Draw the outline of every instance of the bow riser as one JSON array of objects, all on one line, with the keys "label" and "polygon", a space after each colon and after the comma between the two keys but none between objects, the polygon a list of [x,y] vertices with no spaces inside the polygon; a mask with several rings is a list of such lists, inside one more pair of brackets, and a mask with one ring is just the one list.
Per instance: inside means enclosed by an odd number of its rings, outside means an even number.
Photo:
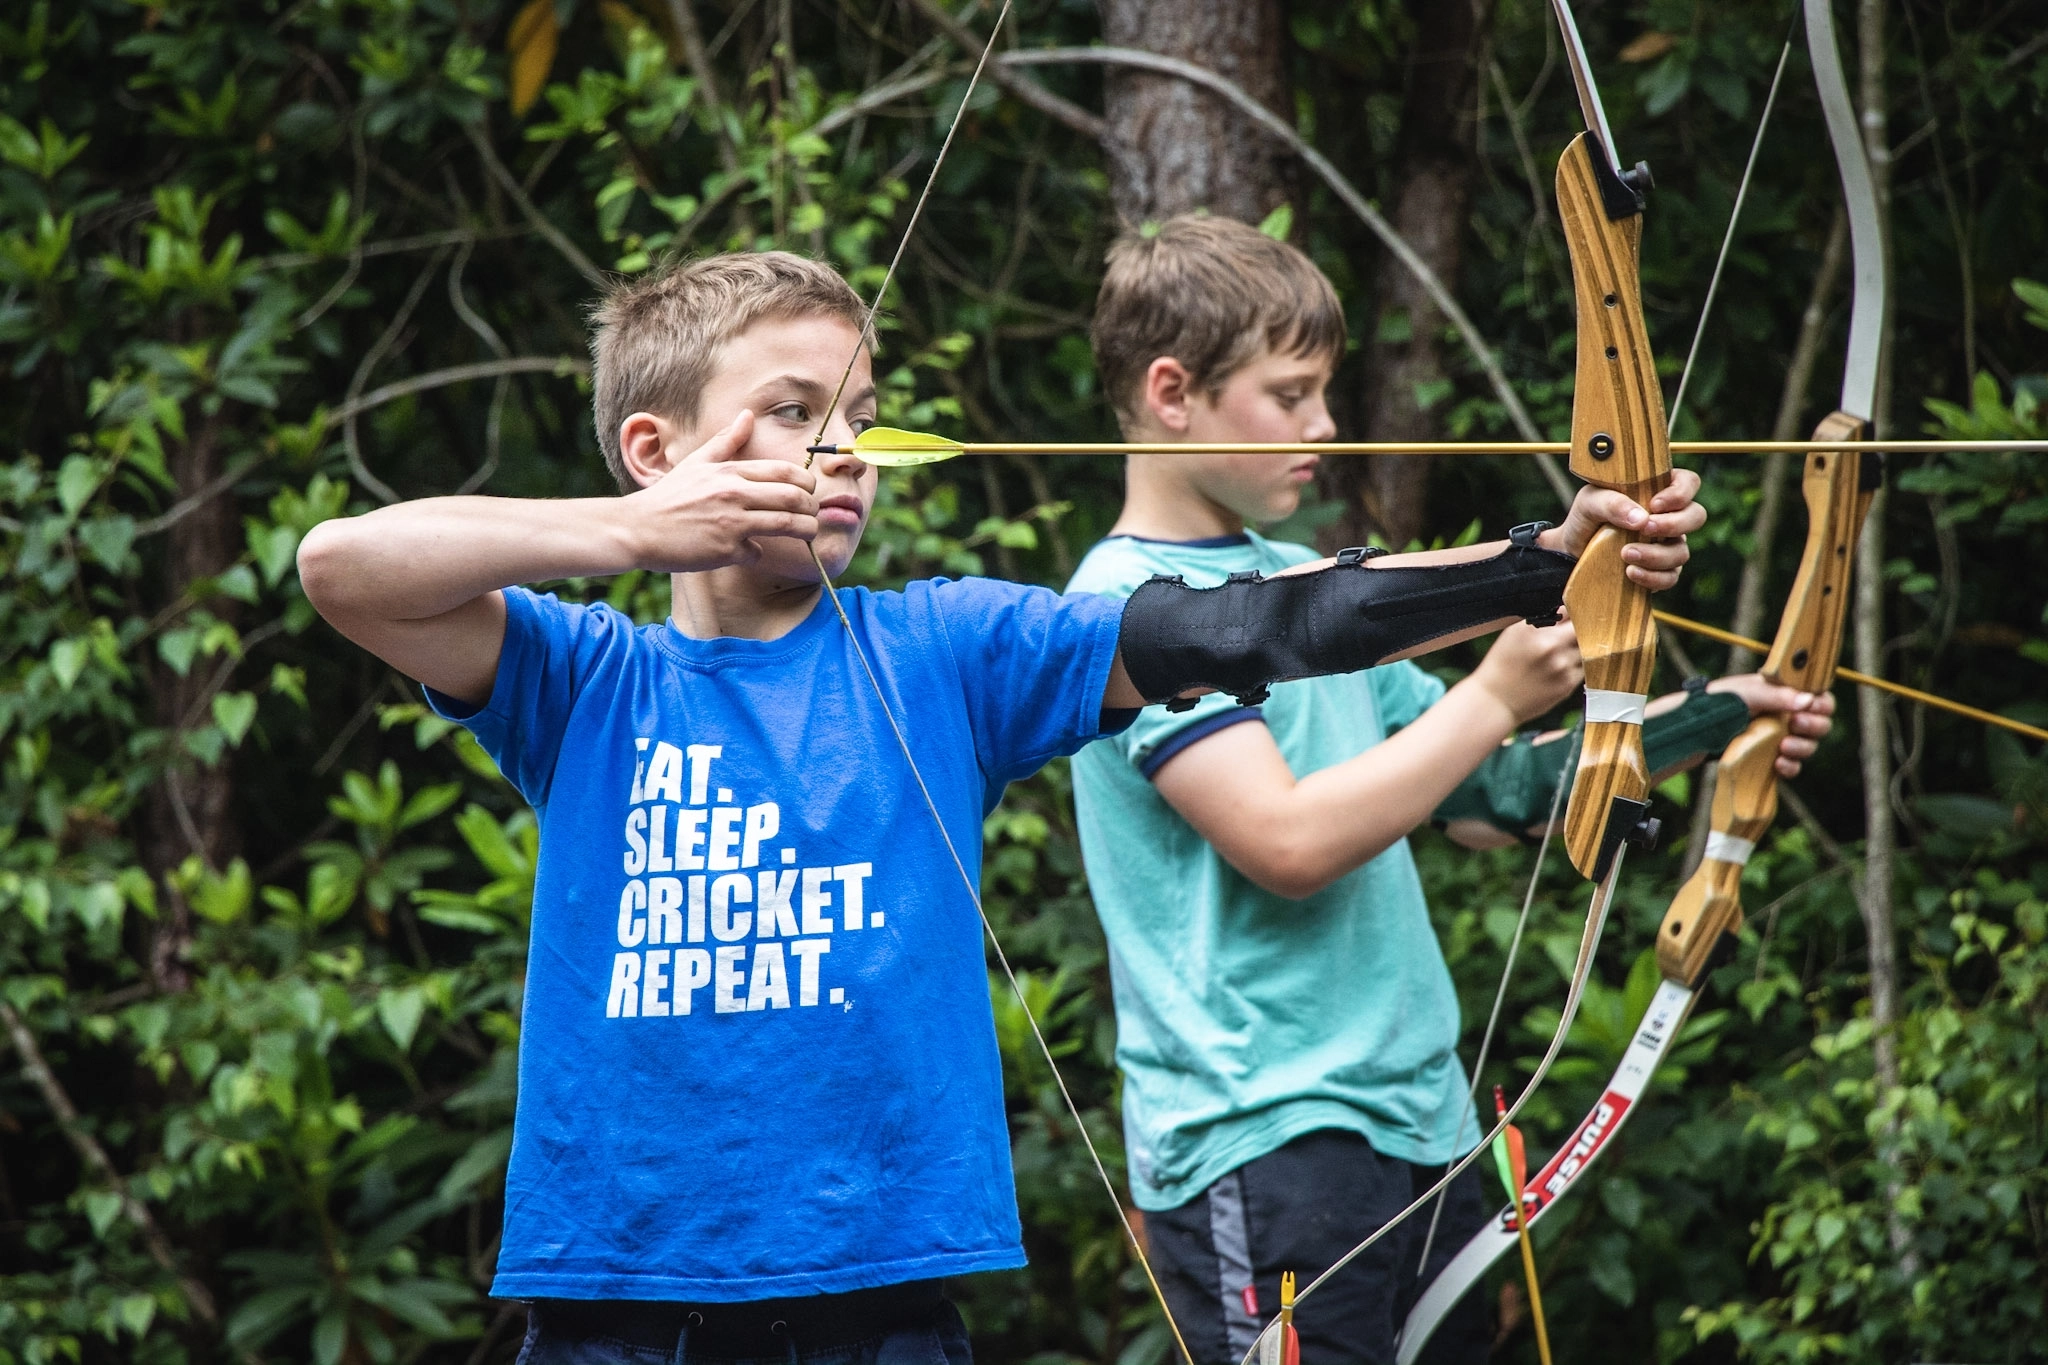
[{"label": "bow riser", "polygon": [[[1724,938],[1738,934],[1744,922],[1739,893],[1742,869],[1754,847],[1772,825],[1778,808],[1776,758],[1789,726],[1783,714],[1757,717],[1725,750],[1720,760],[1706,856],[1666,913],[1658,935],[1659,970],[1670,981],[1696,986]],[[1817,451],[1808,456],[1802,486],[1809,515],[1808,535],[1793,589],[1762,673],[1766,680],[1814,693],[1832,686],[1842,641],[1855,544],[1882,471],[1878,458]],[[1839,411],[1824,419],[1815,432],[1815,440],[1858,439],[1868,423]]]},{"label": "bow riser", "polygon": [[[1581,134],[1561,157],[1555,181],[1560,215],[1572,262],[1577,316],[1577,359],[1570,468],[1580,479],[1645,503],[1670,481],[1670,456],[1664,408],[1641,304],[1638,279],[1641,216],[1610,217],[1596,178],[1594,156],[1606,156],[1589,134]],[[1655,661],[1655,636],[1648,593],[1625,577],[1621,552],[1636,536],[1607,526],[1587,546],[1563,596],[1582,647],[1587,691],[1640,696],[1647,692]],[[1575,868],[1592,879],[1604,876],[1616,842],[1633,828],[1648,794],[1648,776],[1642,756],[1640,719],[1605,719],[1589,704],[1578,771],[1566,816],[1565,842]]]},{"label": "bow riser", "polygon": [[[1768,680],[1808,691],[1822,691],[1832,686],[1846,621],[1846,595],[1853,572],[1855,547],[1863,521],[1882,476],[1881,456],[1814,452],[1807,457],[1802,487],[1809,514],[1809,538],[1779,630],[1762,671]],[[1816,429],[1815,440],[1859,439],[1869,430],[1867,421],[1838,411],[1825,418]]]}]

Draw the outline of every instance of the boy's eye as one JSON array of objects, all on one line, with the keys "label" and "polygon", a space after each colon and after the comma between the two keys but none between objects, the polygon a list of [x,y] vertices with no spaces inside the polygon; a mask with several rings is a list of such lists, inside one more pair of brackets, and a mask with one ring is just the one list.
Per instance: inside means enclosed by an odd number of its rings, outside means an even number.
[{"label": "boy's eye", "polygon": [[873,415],[849,416],[849,424],[856,436],[876,426],[877,422]]},{"label": "boy's eye", "polygon": [[780,420],[799,424],[808,423],[810,416],[808,406],[802,402],[793,401],[770,408],[770,415]]}]

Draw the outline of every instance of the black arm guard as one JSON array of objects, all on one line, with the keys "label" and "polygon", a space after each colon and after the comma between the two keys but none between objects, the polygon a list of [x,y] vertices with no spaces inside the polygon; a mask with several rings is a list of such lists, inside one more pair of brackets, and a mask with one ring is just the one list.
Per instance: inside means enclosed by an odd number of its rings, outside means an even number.
[{"label": "black arm guard", "polygon": [[1245,705],[1257,704],[1275,682],[1362,670],[1408,650],[1502,617],[1518,616],[1540,625],[1554,624],[1564,586],[1576,562],[1571,556],[1534,547],[1535,528],[1517,528],[1510,547],[1489,559],[1431,567],[1370,568],[1365,555],[1347,551],[1332,568],[1266,579],[1255,573],[1236,575],[1218,588],[1190,589],[1181,578],[1156,577],[1135,589],[1121,618],[1120,645],[1125,672],[1148,701],[1167,700],[1193,688],[1211,688],[1231,694]]}]

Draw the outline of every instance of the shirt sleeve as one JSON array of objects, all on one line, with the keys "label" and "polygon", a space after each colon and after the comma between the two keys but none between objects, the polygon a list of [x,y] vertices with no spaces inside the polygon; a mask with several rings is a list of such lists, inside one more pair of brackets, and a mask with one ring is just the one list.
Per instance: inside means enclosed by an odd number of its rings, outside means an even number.
[{"label": "shirt sleeve", "polygon": [[505,588],[506,630],[490,698],[479,708],[426,687],[426,700],[436,713],[464,725],[531,806],[544,808],[574,701],[595,668],[596,660],[631,630],[625,619],[608,608],[561,603],[553,594],[539,595],[521,587]]},{"label": "shirt sleeve", "polygon": [[932,584],[950,650],[962,674],[969,719],[982,765],[997,784],[1028,775],[1053,757],[1071,753],[1129,715],[1120,711],[1106,728],[1102,701],[1116,655],[1123,601],[1093,593],[1056,594],[1049,589],[984,579]]},{"label": "shirt sleeve", "polygon": [[1412,723],[1444,696],[1447,689],[1443,682],[1410,660],[1377,666],[1367,672],[1367,680],[1373,691],[1386,732],[1391,734]]}]

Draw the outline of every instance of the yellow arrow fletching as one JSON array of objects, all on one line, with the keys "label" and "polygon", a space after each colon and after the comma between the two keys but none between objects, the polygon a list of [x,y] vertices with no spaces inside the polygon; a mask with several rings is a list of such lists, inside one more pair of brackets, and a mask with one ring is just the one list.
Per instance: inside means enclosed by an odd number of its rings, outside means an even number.
[{"label": "yellow arrow fletching", "polygon": [[869,464],[886,467],[913,467],[945,461],[964,453],[965,448],[962,443],[932,434],[878,426],[859,433],[853,444],[853,452]]}]

